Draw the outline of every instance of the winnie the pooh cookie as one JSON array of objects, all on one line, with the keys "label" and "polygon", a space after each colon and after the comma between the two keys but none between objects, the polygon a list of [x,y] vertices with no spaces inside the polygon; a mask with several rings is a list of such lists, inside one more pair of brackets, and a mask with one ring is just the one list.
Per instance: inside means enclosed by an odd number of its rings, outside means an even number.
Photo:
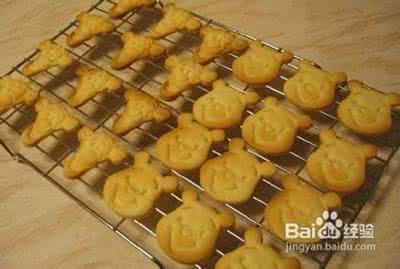
[{"label": "winnie the pooh cookie", "polygon": [[200,167],[206,160],[213,143],[223,141],[225,136],[223,130],[213,130],[211,131],[199,124],[193,121],[193,117],[192,114],[184,113],[178,117],[178,127],[175,129],[165,134],[157,141],[156,148],[157,156],[167,167],[181,171],[190,170]]},{"label": "winnie the pooh cookie", "polygon": [[385,94],[369,89],[363,86],[361,82],[353,80],[348,82],[348,87],[350,91],[350,95],[341,102],[337,111],[337,116],[342,124],[354,132],[363,135],[377,135],[385,133],[390,129],[392,124],[391,113],[391,106],[400,105],[400,95],[395,93]]},{"label": "winnie the pooh cookie", "polygon": [[213,83],[213,90],[196,100],[193,107],[193,113],[196,121],[209,128],[229,128],[240,124],[242,119],[242,115],[247,106],[256,104],[259,100],[259,96],[257,93],[253,92],[242,93],[230,87],[222,80],[218,80]]},{"label": "winnie the pooh cookie", "polygon": [[146,122],[154,121],[157,122],[162,122],[167,120],[171,115],[170,110],[163,108],[157,100],[149,95],[138,91],[134,89],[129,89],[125,91],[124,96],[127,102],[125,109],[118,118],[114,121],[112,129],[114,133],[120,134],[124,134]]},{"label": "winnie the pooh cookie", "polygon": [[13,107],[17,105],[22,103],[28,105],[32,104],[38,95],[38,92],[32,89],[30,85],[27,82],[9,77],[0,78],[0,113],[4,112]]},{"label": "winnie the pooh cookie", "polygon": [[71,154],[64,162],[64,176],[71,179],[78,177],[102,162],[109,161],[114,164],[120,164],[128,155],[127,151],[117,144],[113,138],[103,133],[97,133],[85,126],[78,131],[78,139],[80,143],[80,146],[76,153]]},{"label": "winnie the pooh cookie", "polygon": [[148,35],[152,38],[158,39],[166,36],[175,32],[185,30],[193,32],[197,30],[201,27],[201,23],[188,11],[177,7],[173,4],[170,3],[165,5],[162,10],[163,14],[163,18],[152,28]]},{"label": "winnie the pooh cookie", "polygon": [[156,200],[160,197],[162,193],[169,193],[174,192],[177,188],[177,181],[176,177],[170,176],[163,177],[157,169],[150,164],[150,157],[148,153],[144,152],[135,153],[135,160],[134,165],[124,170],[115,173],[109,177],[107,179],[104,186],[103,194],[106,204],[118,214],[124,217],[142,218],[148,214],[152,209]]},{"label": "winnie the pooh cookie", "polygon": [[321,69],[316,67],[306,60],[302,60],[299,64],[299,71],[284,84],[284,92],[289,101],[293,104],[304,110],[317,110],[329,106],[334,101],[337,84],[344,82],[347,80],[346,74],[341,72],[337,73],[330,73]]},{"label": "winnie the pooh cookie", "polygon": [[234,75],[239,79],[244,82],[249,84],[258,85],[267,83],[275,79],[278,75],[280,71],[282,65],[290,62],[293,58],[293,54],[287,51],[279,52],[271,48],[262,46],[260,42],[253,41],[250,45],[249,49],[241,56],[234,61],[232,67]]},{"label": "winnie the pooh cookie", "polygon": [[121,69],[126,67],[138,60],[146,58],[155,58],[160,56],[165,53],[165,48],[152,39],[147,37],[129,32],[122,34],[122,40],[124,45],[121,51],[119,51],[113,59],[111,64],[112,68],[117,69]]},{"label": "winnie the pooh cookie", "polygon": [[163,99],[168,100],[172,100],[179,96],[182,92],[189,90],[196,85],[200,84],[203,85],[208,85],[217,78],[217,73],[213,71],[194,62],[193,59],[184,57],[170,56],[165,62],[165,66],[170,73],[168,79],[164,84],[161,90],[160,94]]},{"label": "winnie the pooh cookie", "polygon": [[306,129],[312,126],[312,119],[306,115],[296,114],[290,111],[281,104],[279,104],[277,99],[272,97],[267,97],[264,104],[264,108],[253,115],[246,118],[242,127],[242,135],[245,141],[254,148],[267,154],[276,155],[287,153],[293,145],[297,131],[300,129]]},{"label": "winnie the pooh cookie", "polygon": [[210,62],[216,58],[230,52],[239,53],[244,50],[248,48],[248,43],[244,40],[237,37],[233,34],[227,31],[219,29],[206,26],[201,28],[200,34],[203,40],[198,50],[194,53],[194,57],[195,61],[201,64],[205,64]]},{"label": "winnie the pooh cookie", "polygon": [[156,231],[158,242],[161,248],[169,257],[178,262],[186,264],[194,264],[211,257],[215,249],[216,241],[223,228],[228,228],[234,225],[234,218],[232,214],[228,213],[217,213],[214,209],[204,205],[199,202],[197,192],[189,190],[182,193],[183,204],[179,208],[163,217],[157,224]]},{"label": "winnie the pooh cookie", "polygon": [[39,46],[39,53],[37,57],[30,63],[23,68],[22,73],[26,76],[32,76],[53,67],[59,67],[63,69],[71,65],[73,61],[71,57],[65,49],[61,45],[56,44],[49,40],[47,40],[42,42]]},{"label": "winnie the pooh cookie", "polygon": [[233,138],[229,144],[229,151],[220,156],[210,160],[203,164],[200,171],[200,183],[206,192],[208,194],[214,199],[221,202],[235,204],[240,204],[249,200],[255,189],[261,177],[270,177],[275,173],[276,169],[272,163],[268,162],[260,162],[251,154],[245,150],[245,144],[243,140],[238,138]]},{"label": "winnie the pooh cookie", "polygon": [[62,104],[58,103],[52,103],[46,98],[40,97],[35,104],[35,110],[37,114],[35,121],[24,130],[21,137],[24,144],[28,146],[34,145],[51,134],[57,131],[62,130],[69,132],[73,131],[80,125],[80,121],[69,112]]},{"label": "winnie the pooh cookie", "polygon": [[216,264],[215,269],[235,269],[233,268],[242,269],[301,269],[300,262],[295,258],[286,258],[281,256],[276,250],[269,246],[262,243],[262,234],[255,228],[254,227],[247,229],[244,236],[245,241],[244,245],[226,254],[221,258],[220,258]]},{"label": "winnie the pooh cookie", "polygon": [[157,1],[155,0],[121,0],[114,6],[113,6],[109,13],[110,13],[110,16],[114,18],[118,18],[123,16],[128,13],[138,8],[145,7],[151,7],[155,5]]},{"label": "winnie the pooh cookie", "polygon": [[365,182],[365,172],[367,160],[377,155],[377,149],[375,146],[368,144],[356,144],[343,139],[337,138],[334,131],[330,129],[323,129],[320,134],[321,145],[317,150],[310,155],[307,161],[306,166],[307,171],[313,181],[319,185],[326,188],[331,191],[342,192],[352,192],[357,190]]}]

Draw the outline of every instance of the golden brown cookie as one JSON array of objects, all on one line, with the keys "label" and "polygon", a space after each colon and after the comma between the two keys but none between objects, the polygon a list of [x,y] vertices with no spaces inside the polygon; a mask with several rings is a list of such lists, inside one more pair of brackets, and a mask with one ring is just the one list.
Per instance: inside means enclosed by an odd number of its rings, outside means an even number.
[{"label": "golden brown cookie", "polygon": [[152,39],[147,37],[129,32],[122,34],[122,41],[124,45],[122,49],[116,55],[112,60],[112,68],[117,69],[121,69],[126,67],[130,65],[138,60],[146,58],[154,58],[159,57],[165,53],[165,48]]},{"label": "golden brown cookie", "polygon": [[239,53],[243,51],[248,48],[248,42],[235,36],[235,35],[230,32],[220,29],[219,29],[206,26],[201,28],[200,34],[203,40],[198,50],[194,54],[194,60],[201,64],[205,64],[210,62],[216,58],[230,52]]},{"label": "golden brown cookie", "polygon": [[304,110],[317,110],[329,106],[334,101],[337,84],[344,82],[347,80],[346,74],[342,72],[336,73],[330,73],[315,66],[306,60],[302,60],[299,64],[299,69],[297,73],[284,84],[284,92],[289,101],[293,104]]},{"label": "golden brown cookie", "polygon": [[76,153],[71,154],[64,162],[64,177],[72,179],[78,177],[102,162],[109,161],[114,164],[120,164],[128,155],[126,150],[117,144],[117,142],[111,137],[105,133],[95,132],[85,126],[78,131],[78,139],[80,143],[80,146]]},{"label": "golden brown cookie", "polygon": [[400,105],[400,95],[395,93],[385,94],[364,87],[361,82],[354,80],[347,83],[350,92],[349,96],[342,101],[339,106],[337,111],[337,115],[341,123],[346,127],[356,133],[364,135],[377,135],[385,133],[390,129],[392,124],[391,111],[391,106]]},{"label": "golden brown cookie", "polygon": [[181,171],[190,170],[200,167],[206,160],[213,143],[223,141],[225,136],[223,130],[213,130],[211,131],[197,123],[193,121],[193,117],[192,114],[184,113],[178,117],[178,127],[175,129],[165,134],[157,141],[156,148],[157,156],[167,167]]},{"label": "golden brown cookie", "polygon": [[278,52],[271,48],[263,46],[260,42],[253,41],[250,45],[249,49],[241,56],[234,61],[232,66],[234,75],[239,79],[244,82],[249,84],[258,85],[267,83],[275,79],[279,74],[282,65],[288,63],[292,60],[293,56],[291,52],[286,51],[282,52]]},{"label": "golden brown cookie", "polygon": [[299,129],[306,129],[312,126],[312,120],[308,115],[296,114],[290,111],[281,104],[280,105],[276,98],[268,97],[264,100],[264,108],[253,115],[246,118],[242,127],[242,135],[245,141],[254,148],[267,154],[274,155],[280,155],[288,152],[292,146],[294,142],[296,134]]},{"label": "golden brown cookie", "polygon": [[145,7],[151,7],[155,5],[157,1],[155,0],[120,0],[110,11],[110,16],[114,18],[118,18],[138,8]]},{"label": "golden brown cookie", "polygon": [[22,103],[28,105],[32,104],[38,95],[38,92],[32,89],[30,85],[27,82],[6,76],[7,77],[0,78],[0,113],[4,112],[13,107],[17,105]]},{"label": "golden brown cookie", "polygon": [[299,178],[293,175],[287,175],[283,177],[282,182],[284,190],[275,194],[265,209],[265,225],[268,226],[273,233],[283,240],[294,243],[312,243],[319,242],[321,238],[316,234],[307,238],[303,237],[289,238],[286,237],[286,224],[296,224],[300,227],[305,228],[310,228],[316,225],[317,218],[321,216],[324,211],[335,208],[341,208],[341,198],[335,193],[331,192],[324,194],[319,192],[308,185],[300,181]]},{"label": "golden brown cookie", "polygon": [[148,153],[144,152],[135,153],[135,161],[133,166],[115,173],[106,179],[103,191],[103,196],[107,206],[123,217],[141,218],[146,216],[152,209],[156,200],[160,197],[162,193],[169,193],[174,192],[177,188],[177,181],[176,177],[170,176],[163,177],[157,169],[150,164],[150,157]]},{"label": "golden brown cookie", "polygon": [[59,67],[63,69],[71,65],[73,61],[71,57],[65,49],[61,45],[56,44],[49,40],[47,40],[42,42],[39,46],[39,51],[38,56],[30,63],[24,67],[22,71],[25,76],[32,76],[53,67]]},{"label": "golden brown cookie", "polygon": [[156,232],[159,245],[166,254],[175,261],[186,264],[194,264],[211,257],[215,249],[216,241],[223,228],[228,228],[234,225],[234,218],[232,214],[228,213],[219,213],[214,209],[204,205],[198,201],[198,196],[195,191],[189,190],[182,193],[183,204],[178,208],[172,212],[161,218],[156,227]]},{"label": "golden brown cookie", "polygon": [[222,80],[218,80],[213,83],[213,90],[196,100],[193,107],[193,113],[196,121],[209,128],[229,128],[240,124],[242,119],[242,115],[247,106],[256,104],[259,100],[259,95],[255,92],[242,93],[230,87]]},{"label": "golden brown cookie", "polygon": [[220,156],[205,162],[202,166],[200,172],[200,183],[204,190],[208,194],[214,199],[221,202],[235,204],[240,204],[249,200],[262,176],[263,177],[271,177],[276,171],[275,166],[269,162],[260,162],[251,154],[246,151],[244,141],[239,138],[233,138],[229,144],[229,151]]},{"label": "golden brown cookie", "polygon": [[157,100],[149,95],[134,89],[129,89],[125,91],[124,97],[127,101],[125,110],[121,114],[118,118],[114,121],[112,129],[114,133],[120,134],[124,134],[146,122],[154,121],[157,122],[162,122],[167,120],[171,115],[170,110],[163,108]]},{"label": "golden brown cookie", "polygon": [[163,99],[168,100],[172,100],[179,96],[183,92],[191,89],[196,85],[208,85],[217,78],[217,73],[213,71],[194,62],[192,58],[173,56],[169,56],[165,62],[165,67],[169,72],[169,76],[167,80],[164,84],[161,90],[160,95]]}]

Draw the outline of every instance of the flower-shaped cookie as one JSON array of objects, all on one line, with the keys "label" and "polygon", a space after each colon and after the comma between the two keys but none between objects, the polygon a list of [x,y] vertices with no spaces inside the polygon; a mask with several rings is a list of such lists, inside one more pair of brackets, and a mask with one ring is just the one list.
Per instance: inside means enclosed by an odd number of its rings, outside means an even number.
[{"label": "flower-shaped cookie", "polygon": [[253,115],[246,118],[242,127],[242,136],[247,143],[256,149],[271,155],[278,155],[288,152],[292,146],[294,142],[296,134],[299,129],[306,129],[312,126],[312,121],[310,117],[300,114],[296,114],[290,111],[282,105],[278,103],[278,100],[272,97],[267,97],[264,104],[264,108]]},{"label": "flower-shaped cookie", "polygon": [[213,90],[196,100],[193,107],[193,113],[196,121],[209,128],[229,128],[240,124],[242,119],[242,115],[247,106],[256,104],[259,100],[259,96],[257,93],[253,92],[242,93],[230,87],[222,80],[218,80],[213,83]]},{"label": "flower-shaped cookie", "polygon": [[28,105],[33,103],[37,96],[38,96],[38,92],[32,89],[30,85],[27,82],[9,77],[0,78],[0,113],[4,112],[16,105],[23,103]]},{"label": "flower-shaped cookie", "polygon": [[110,16],[114,18],[118,18],[138,8],[143,7],[151,7],[155,5],[157,1],[155,0],[120,0],[110,11]]},{"label": "flower-shaped cookie", "polygon": [[217,239],[223,228],[228,228],[234,225],[234,218],[232,214],[226,213],[217,213],[214,209],[204,205],[199,202],[197,192],[190,190],[182,193],[183,204],[179,208],[163,217],[157,224],[156,231],[158,241],[161,248],[169,257],[178,262],[186,264],[194,264],[211,257],[215,249],[215,244]]},{"label": "flower-shaped cookie", "polygon": [[206,160],[213,143],[222,141],[225,136],[223,130],[213,130],[211,131],[199,124],[193,121],[193,115],[185,113],[179,116],[178,121],[178,127],[175,129],[165,134],[157,141],[156,148],[157,156],[167,167],[181,171],[190,170],[200,167]]},{"label": "flower-shaped cookie", "polygon": [[106,204],[118,214],[125,217],[141,218],[147,215],[152,209],[156,200],[160,197],[162,193],[169,193],[174,192],[177,188],[177,181],[176,177],[170,176],[163,177],[157,169],[150,164],[150,157],[148,153],[144,152],[135,153],[135,160],[134,165],[124,170],[117,172],[109,177],[107,179],[104,186],[103,194]]},{"label": "flower-shaped cookie", "polygon": [[391,106],[400,105],[400,95],[395,93],[387,94],[381,93],[364,87],[361,82],[353,80],[348,82],[348,87],[350,91],[350,95],[340,103],[337,112],[338,118],[343,125],[356,133],[364,135],[378,135],[386,132],[390,129],[392,124],[391,111]]}]

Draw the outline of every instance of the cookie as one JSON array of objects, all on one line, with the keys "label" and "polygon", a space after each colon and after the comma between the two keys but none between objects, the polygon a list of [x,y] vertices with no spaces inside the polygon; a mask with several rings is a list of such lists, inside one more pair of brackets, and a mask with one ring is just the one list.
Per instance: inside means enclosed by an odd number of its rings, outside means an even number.
[{"label": "cookie", "polygon": [[165,48],[152,39],[147,37],[129,32],[122,34],[123,48],[113,57],[111,66],[115,69],[121,69],[126,67],[130,65],[138,60],[146,58],[154,58],[159,57],[165,53]]},{"label": "cookie", "polygon": [[248,117],[242,126],[242,135],[245,141],[254,148],[269,155],[280,155],[288,152],[292,146],[294,142],[296,134],[299,129],[306,129],[312,126],[312,120],[308,115],[296,114],[290,111],[281,104],[279,104],[277,99],[272,97],[267,97],[264,101],[264,108],[259,111],[255,114]]},{"label": "cookie", "polygon": [[332,191],[339,192],[353,192],[360,188],[360,186],[365,182],[365,172],[367,160],[373,158],[377,153],[377,149],[375,146],[368,144],[356,144],[344,139],[337,138],[334,131],[330,129],[323,129],[320,134],[321,145],[317,150],[310,155],[307,161],[306,166],[307,171],[311,179],[320,186]]},{"label": "cookie", "polygon": [[318,110],[326,107],[333,103],[335,97],[335,93],[337,85],[347,80],[346,74],[342,72],[334,73],[330,73],[315,66],[306,60],[302,60],[299,64],[299,70],[294,76],[285,82],[284,87],[284,92],[289,102],[304,110]]},{"label": "cookie", "polygon": [[299,178],[293,175],[287,175],[282,178],[282,183],[284,190],[275,194],[269,202],[265,210],[264,224],[276,235],[283,240],[294,243],[312,243],[319,242],[320,238],[317,233],[307,238],[286,238],[286,231],[285,233],[286,224],[296,224],[302,228],[311,228],[316,225],[316,220],[321,216],[323,212],[332,209],[341,207],[341,198],[335,193],[331,192],[324,194],[319,192],[308,185],[300,181]]},{"label": "cookie", "polygon": [[196,85],[208,85],[213,81],[217,79],[217,73],[213,71],[194,62],[192,58],[173,56],[169,56],[165,62],[165,67],[169,72],[169,76],[167,80],[164,84],[161,90],[160,94],[163,99],[168,100],[172,100],[179,96],[182,92],[192,89]]},{"label": "cookie", "polygon": [[161,136],[156,145],[157,157],[168,167],[180,171],[192,170],[201,166],[206,160],[213,143],[223,141],[225,136],[223,130],[213,130],[211,131],[199,124],[193,121],[193,117],[192,114],[184,113],[178,117],[178,127],[175,129]]},{"label": "cookie", "polygon": [[200,183],[206,193],[214,199],[221,202],[233,204],[241,204],[249,200],[262,176],[263,177],[271,177],[276,171],[275,166],[269,162],[260,162],[251,154],[246,151],[244,140],[237,138],[233,138],[229,144],[229,151],[220,156],[205,162],[200,169]]},{"label": "cookie", "polygon": [[123,217],[142,218],[149,214],[154,206],[155,201],[160,197],[162,193],[169,193],[174,192],[177,188],[177,181],[176,177],[170,176],[163,177],[157,169],[150,164],[150,157],[148,153],[144,152],[135,153],[135,160],[134,165],[124,170],[115,173],[106,179],[103,191],[103,197],[108,207]]},{"label": "cookie", "polygon": [[111,137],[105,133],[95,132],[85,126],[78,131],[78,139],[80,143],[80,146],[76,153],[71,154],[64,162],[64,176],[71,179],[78,177],[87,171],[93,168],[102,162],[109,161],[114,164],[120,164],[128,155],[127,151],[117,144],[117,142]]},{"label": "cookie", "polygon": [[173,4],[170,3],[165,5],[162,10],[163,16],[161,20],[151,29],[148,35],[152,38],[158,39],[166,36],[175,32],[184,30],[188,31],[192,31],[192,32],[197,30],[201,27],[201,23],[188,11],[184,9],[178,8]]},{"label": "cookie", "polygon": [[32,104],[38,95],[38,92],[32,89],[30,85],[27,82],[6,76],[7,77],[0,78],[0,114],[15,106],[19,104],[24,104],[28,105]]},{"label": "cookie", "polygon": [[338,107],[337,111],[337,115],[341,123],[346,127],[356,133],[363,135],[377,135],[385,133],[390,129],[392,124],[391,111],[391,106],[400,105],[400,95],[395,93],[385,94],[364,87],[361,82],[352,79],[347,85],[350,92],[349,96],[342,101]]},{"label": "cookie", "polygon": [[238,53],[248,48],[248,42],[235,36],[235,35],[230,32],[220,29],[219,29],[206,26],[201,28],[200,34],[203,40],[198,50],[194,54],[194,58],[196,62],[203,64],[209,63],[216,58],[222,56],[227,53],[231,52]]},{"label": "cookie", "polygon": [[244,245],[226,254],[218,260],[214,269],[231,269],[235,268],[239,269],[300,269],[302,264],[294,257],[287,258],[283,257],[273,248],[262,243],[262,234],[254,227],[246,230],[244,237],[245,241]]},{"label": "cookie", "polygon": [[113,6],[109,13],[111,17],[116,18],[117,18],[121,17],[130,12],[133,11],[138,8],[145,7],[150,7],[154,6],[157,2],[156,0],[121,0],[114,6]]},{"label": "cookie", "polygon": [[249,84],[258,85],[267,83],[275,79],[279,74],[282,65],[290,62],[293,58],[293,54],[287,51],[279,52],[269,47],[262,46],[260,42],[253,41],[250,45],[249,49],[241,56],[234,61],[232,67],[234,75],[241,81]]},{"label": "cookie", "polygon": [[213,90],[196,100],[193,107],[193,114],[196,121],[209,128],[229,128],[240,124],[242,119],[242,115],[247,106],[256,104],[259,100],[259,95],[254,92],[250,92],[242,93],[230,87],[222,80],[218,80],[213,83]]},{"label": "cookie", "polygon": [[124,134],[146,122],[152,122],[150,121],[161,122],[165,121],[172,115],[168,109],[163,108],[157,100],[149,95],[134,89],[129,89],[125,91],[124,97],[127,103],[125,109],[118,118],[114,121],[112,129],[114,133],[119,134]]},{"label": "cookie", "polygon": [[172,212],[161,218],[156,227],[156,232],[159,245],[164,252],[171,258],[179,263],[190,264],[194,264],[211,257],[215,249],[216,241],[223,228],[228,228],[234,225],[234,218],[232,214],[228,213],[219,213],[212,208],[205,205],[198,201],[198,196],[195,191],[189,190],[182,193],[183,204]]},{"label": "cookie", "polygon": [[73,60],[66,50],[60,45],[56,44],[49,40],[47,40],[42,42],[39,46],[39,52],[37,57],[30,63],[23,68],[22,73],[26,76],[32,76],[56,66],[64,69],[72,64]]}]

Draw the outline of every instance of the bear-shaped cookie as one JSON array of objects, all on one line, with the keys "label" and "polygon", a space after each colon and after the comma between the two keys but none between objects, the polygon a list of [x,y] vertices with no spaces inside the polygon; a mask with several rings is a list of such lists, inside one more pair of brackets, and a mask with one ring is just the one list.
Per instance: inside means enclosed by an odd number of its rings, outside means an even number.
[{"label": "bear-shaped cookie", "polygon": [[12,78],[8,76],[0,78],[0,113],[2,113],[17,105],[22,103],[28,105],[32,104],[38,96],[38,92],[32,89],[32,87],[27,82],[17,79]]},{"label": "bear-shaped cookie", "polygon": [[117,3],[111,8],[109,13],[112,18],[117,18],[121,17],[130,12],[138,8],[145,7],[151,7],[155,5],[157,1],[158,0],[121,0]]}]

